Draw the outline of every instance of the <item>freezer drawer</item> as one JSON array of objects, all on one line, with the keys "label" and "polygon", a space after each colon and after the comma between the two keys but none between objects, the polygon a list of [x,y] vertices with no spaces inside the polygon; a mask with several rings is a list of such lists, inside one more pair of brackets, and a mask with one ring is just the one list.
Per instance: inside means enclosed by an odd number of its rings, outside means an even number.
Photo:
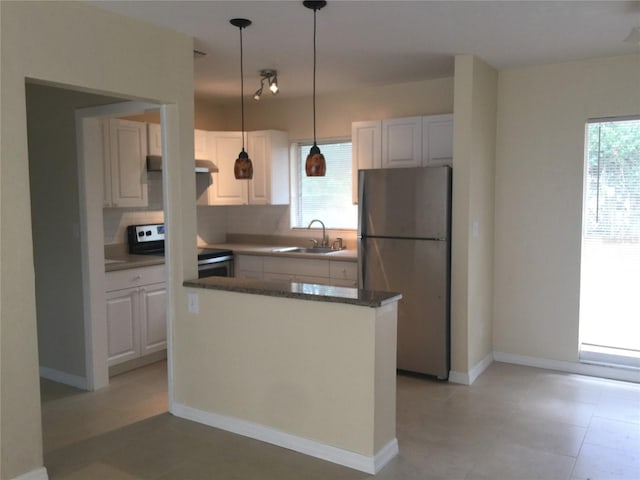
[{"label": "freezer drawer", "polygon": [[446,242],[425,240],[363,238],[359,239],[359,278],[362,288],[373,290],[394,291],[403,294],[398,306],[398,326],[397,365],[399,369],[432,375],[442,379],[448,378],[449,366],[449,285],[448,248]]}]

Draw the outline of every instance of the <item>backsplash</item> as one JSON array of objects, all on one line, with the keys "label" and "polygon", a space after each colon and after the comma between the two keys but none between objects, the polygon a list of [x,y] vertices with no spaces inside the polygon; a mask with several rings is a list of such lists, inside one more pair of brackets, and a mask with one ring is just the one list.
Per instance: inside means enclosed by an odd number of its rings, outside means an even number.
[{"label": "backsplash", "polygon": [[147,174],[148,196],[148,206],[144,208],[103,208],[103,217],[104,239],[105,245],[118,244],[123,244],[127,242],[126,235],[126,229],[128,225],[152,223],[162,223],[164,219],[162,188],[162,177],[160,172],[150,172]]},{"label": "backsplash", "polygon": [[127,242],[126,235],[126,229],[128,225],[153,223],[162,223],[164,220],[164,213],[162,210],[158,211],[118,208],[105,208],[103,211],[104,241],[105,245],[118,244],[122,244]]},{"label": "backsplash", "polygon": [[[297,244],[304,245],[306,239],[318,239],[322,236],[318,229],[290,228],[290,206],[233,206],[227,207],[227,239],[232,238],[238,241],[242,238],[270,237],[271,242],[282,236],[283,241],[290,243],[291,239],[296,238],[300,240]],[[327,233],[332,242],[337,236],[342,238],[345,245],[350,249],[355,248],[357,231],[353,230],[342,230],[328,229]]]}]

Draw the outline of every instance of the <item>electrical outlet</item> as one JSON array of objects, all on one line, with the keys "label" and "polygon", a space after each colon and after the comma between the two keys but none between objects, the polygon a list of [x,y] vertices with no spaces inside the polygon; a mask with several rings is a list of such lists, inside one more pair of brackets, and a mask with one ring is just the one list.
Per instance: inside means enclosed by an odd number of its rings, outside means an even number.
[{"label": "electrical outlet", "polygon": [[188,312],[194,314],[198,314],[199,312],[199,297],[197,293],[189,293],[187,294],[188,306]]}]

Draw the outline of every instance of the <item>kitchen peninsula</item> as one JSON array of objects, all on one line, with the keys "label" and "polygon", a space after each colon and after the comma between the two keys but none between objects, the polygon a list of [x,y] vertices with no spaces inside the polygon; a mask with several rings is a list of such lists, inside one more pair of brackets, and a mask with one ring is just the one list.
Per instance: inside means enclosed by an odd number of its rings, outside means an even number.
[{"label": "kitchen peninsula", "polygon": [[187,306],[194,319],[175,326],[183,340],[173,347],[176,360],[174,367],[175,391],[172,413],[178,416],[254,438],[369,473],[376,473],[398,453],[395,427],[397,302],[402,296],[396,293],[366,291],[352,288],[290,282],[271,282],[246,279],[212,277],[185,281]]}]

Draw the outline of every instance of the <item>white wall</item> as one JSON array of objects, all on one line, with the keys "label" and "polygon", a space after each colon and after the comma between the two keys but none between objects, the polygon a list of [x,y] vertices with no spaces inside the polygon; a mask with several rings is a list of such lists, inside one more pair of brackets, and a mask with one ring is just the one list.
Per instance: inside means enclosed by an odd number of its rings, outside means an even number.
[{"label": "white wall", "polygon": [[35,296],[25,99],[25,82],[27,78],[84,91],[131,99],[144,99],[167,104],[169,179],[167,187],[170,216],[176,227],[171,235],[170,290],[173,304],[172,317],[181,308],[186,311],[186,300],[181,297],[181,283],[186,276],[192,278],[196,272],[195,247],[192,238],[195,234],[195,206],[185,200],[194,198],[193,169],[176,159],[193,157],[193,40],[178,33],[108,13],[79,2],[0,2],[2,58],[0,116],[2,120],[0,135],[0,205],[1,209],[0,256],[1,273],[0,410],[1,432],[0,479],[11,478],[30,472],[40,472],[43,464],[36,328]]},{"label": "white wall", "polygon": [[493,345],[495,351],[511,354],[563,361],[578,361],[579,290],[585,123],[588,118],[638,114],[640,110],[640,54],[592,60],[504,71],[499,73],[498,106],[498,128],[495,191],[495,267]]}]

